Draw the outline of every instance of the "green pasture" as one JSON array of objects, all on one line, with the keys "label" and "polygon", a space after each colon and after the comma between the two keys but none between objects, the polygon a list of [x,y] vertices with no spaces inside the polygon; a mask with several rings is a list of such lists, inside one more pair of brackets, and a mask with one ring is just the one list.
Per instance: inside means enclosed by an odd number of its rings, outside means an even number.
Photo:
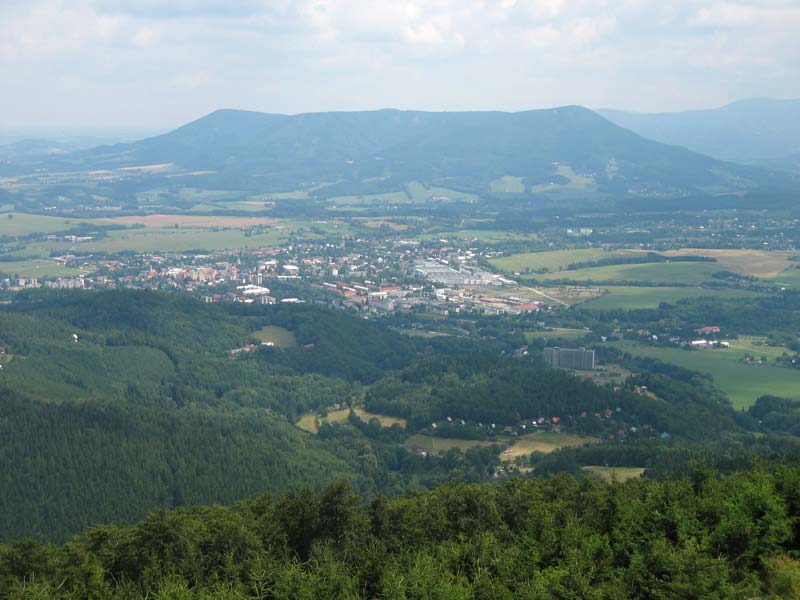
[{"label": "green pasture", "polygon": [[55,217],[13,212],[15,213],[4,213],[0,214],[0,236],[23,236],[38,233],[44,234],[65,231],[73,228],[83,223],[96,221],[80,219],[70,219],[62,217]]},{"label": "green pasture", "polygon": [[285,328],[277,326],[266,326],[256,331],[252,335],[262,342],[267,343],[271,343],[280,348],[291,348],[297,346],[297,342],[293,332]]},{"label": "green pasture", "polygon": [[[581,262],[595,261],[607,258],[614,258],[639,254],[638,250],[615,250],[611,251],[600,248],[587,248],[583,249],[575,249],[524,253],[511,255],[493,259],[489,261],[499,270],[512,273],[522,273],[528,270],[536,272],[546,269],[553,271],[564,269],[570,264]],[[565,270],[563,277],[567,277],[566,273],[573,273]]]},{"label": "green pasture", "polygon": [[672,347],[658,347],[646,345],[631,341],[616,342],[612,344],[620,349],[635,355],[655,358],[681,367],[706,373],[712,375],[715,386],[725,394],[736,408],[745,409],[752,405],[759,396],[770,395],[800,399],[800,370],[779,367],[771,364],[761,365],[747,365],[740,361],[747,353],[758,357],[767,353],[751,350],[746,344],[737,348],[735,339],[729,349],[686,350]]},{"label": "green pasture", "polygon": [[662,284],[681,284],[698,286],[705,282],[714,280],[712,274],[720,270],[719,265],[714,263],[696,262],[660,262],[656,263],[613,265],[548,273],[535,276],[537,280],[546,281],[564,279],[583,283],[598,282],[629,282],[633,281],[657,285]]},{"label": "green pasture", "polygon": [[583,466],[583,470],[594,474],[607,481],[615,480],[621,482],[629,479],[641,477],[644,473],[646,469],[642,467],[616,467],[594,466]]},{"label": "green pasture", "polygon": [[662,302],[673,303],[683,299],[710,296],[718,298],[732,298],[759,295],[755,292],[735,289],[713,289],[698,287],[656,287],[634,286],[603,286],[607,293],[602,296],[585,302],[580,306],[595,310],[611,310],[620,309],[629,310],[655,308]]},{"label": "green pasture", "polygon": [[19,275],[21,277],[65,277],[91,273],[91,270],[68,267],[54,261],[45,259],[33,259],[29,260],[8,262],[0,262],[0,273],[9,276]]}]

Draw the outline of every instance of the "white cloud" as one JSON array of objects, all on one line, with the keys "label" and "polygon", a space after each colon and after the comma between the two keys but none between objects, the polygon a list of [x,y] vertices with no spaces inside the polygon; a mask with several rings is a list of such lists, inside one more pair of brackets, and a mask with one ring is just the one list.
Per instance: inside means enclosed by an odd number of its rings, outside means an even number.
[{"label": "white cloud", "polygon": [[0,59],[6,92],[0,96],[0,128],[33,123],[113,124],[121,116],[144,125],[173,125],[224,105],[283,112],[392,106],[437,109],[519,109],[571,103],[665,110],[723,103],[746,95],[800,96],[800,7],[796,0],[684,0],[673,2],[643,0],[170,0],[1,0],[0,5]]}]

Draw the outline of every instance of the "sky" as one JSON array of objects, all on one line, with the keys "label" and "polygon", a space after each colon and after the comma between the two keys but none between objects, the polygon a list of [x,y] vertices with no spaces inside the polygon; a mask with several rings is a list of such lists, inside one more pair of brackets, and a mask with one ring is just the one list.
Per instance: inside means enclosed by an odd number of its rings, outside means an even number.
[{"label": "sky", "polygon": [[279,113],[390,108],[430,110],[523,110],[572,104],[652,112],[711,107],[750,97],[800,98],[800,0],[695,1],[691,0],[13,0],[0,0],[0,131],[165,131],[219,108],[237,108]]}]

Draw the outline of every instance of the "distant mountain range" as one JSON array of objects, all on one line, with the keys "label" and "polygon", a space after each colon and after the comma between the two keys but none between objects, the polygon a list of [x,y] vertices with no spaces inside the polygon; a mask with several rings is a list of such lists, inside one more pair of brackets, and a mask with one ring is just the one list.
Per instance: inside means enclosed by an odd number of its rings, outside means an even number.
[{"label": "distant mountain range", "polygon": [[577,105],[513,113],[497,112],[425,112],[392,110],[298,114],[292,116],[222,109],[168,133],[132,143],[105,146],[48,159],[49,169],[104,169],[173,162],[184,173],[192,172],[208,186],[269,191],[313,189],[321,196],[375,193],[402,189],[411,180],[481,194],[561,192],[578,194],[599,193],[657,196],[732,192],[782,184],[783,177],[760,169],[731,164],[678,147],[651,141]]},{"label": "distant mountain range", "polygon": [[614,123],[650,139],[669,144],[682,146],[694,151],[723,160],[793,170],[800,168],[800,100],[753,99],[740,101],[715,109],[668,113],[636,113],[613,110],[599,110],[598,113]]},{"label": "distant mountain range", "polygon": [[482,195],[543,194],[566,196],[602,195],[652,197],[672,197],[787,188],[792,176],[776,171],[730,163],[676,146],[652,141],[578,105],[520,112],[427,112],[390,110],[283,115],[221,109],[166,134],[138,141],[64,153],[22,157],[5,165],[9,175],[34,168],[55,171],[89,171],[168,163],[168,174],[164,169],[133,175],[127,170],[125,177],[147,177],[136,186],[163,185],[240,190],[245,193],[306,190],[321,198],[402,191],[412,182]]}]

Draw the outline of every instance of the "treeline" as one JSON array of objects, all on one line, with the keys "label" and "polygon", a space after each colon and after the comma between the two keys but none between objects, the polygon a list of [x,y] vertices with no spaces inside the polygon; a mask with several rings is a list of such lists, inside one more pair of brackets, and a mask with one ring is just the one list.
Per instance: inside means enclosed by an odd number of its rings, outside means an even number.
[{"label": "treeline", "polygon": [[800,563],[792,556],[800,547],[800,470],[795,466],[767,465],[725,477],[703,468],[682,479],[659,481],[640,479],[608,484],[591,477],[580,480],[564,475],[547,480],[512,480],[500,486],[448,484],[429,492],[391,500],[381,496],[365,504],[346,483],[336,483],[318,493],[304,489],[279,497],[264,496],[229,507],[201,506],[155,512],[133,526],[95,526],[62,546],[25,541],[0,547],[0,599],[142,598],[219,599],[492,599],[652,598],[682,600],[689,598],[796,598],[800,587]]}]

